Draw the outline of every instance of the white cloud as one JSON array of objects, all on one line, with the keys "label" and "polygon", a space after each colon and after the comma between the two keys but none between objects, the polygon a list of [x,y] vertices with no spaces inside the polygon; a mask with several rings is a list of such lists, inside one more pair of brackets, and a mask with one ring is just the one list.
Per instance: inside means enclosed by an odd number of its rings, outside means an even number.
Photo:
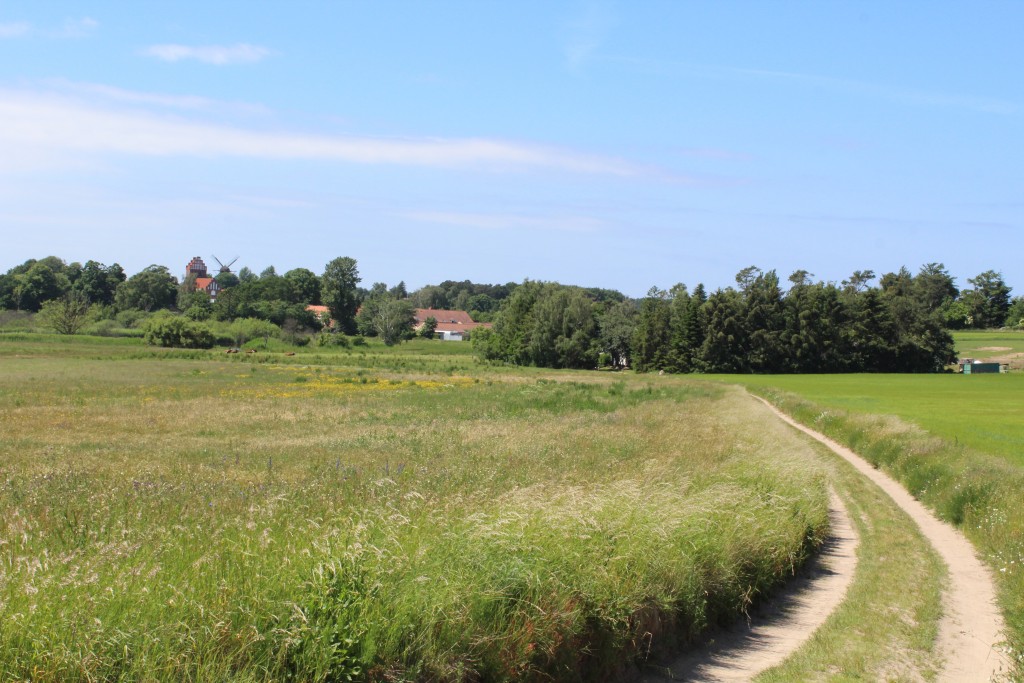
[{"label": "white cloud", "polygon": [[27,22],[9,22],[5,23],[0,23],[0,39],[21,37],[27,35],[31,30],[31,25]]},{"label": "white cloud", "polygon": [[418,221],[452,226],[467,227],[488,230],[520,230],[524,229],[550,231],[591,232],[599,229],[606,225],[603,221],[589,217],[573,216],[535,216],[520,214],[507,214],[425,211],[402,213],[402,217]]},{"label": "white cloud", "polygon": [[88,96],[98,96],[114,101],[135,104],[199,111],[227,110],[253,114],[265,114],[269,110],[265,107],[246,103],[226,101],[191,95],[177,95],[129,90],[97,83],[77,82],[61,79],[47,79],[44,83],[62,91]]},{"label": "white cloud", "polygon": [[176,62],[184,60],[194,60],[213,65],[245,64],[259,62],[271,54],[269,49],[259,46],[240,43],[235,45],[225,46],[212,45],[206,46],[190,46],[175,44],[165,44],[149,46],[142,53],[169,62]]},{"label": "white cloud", "polygon": [[[361,164],[388,164],[425,167],[505,169],[542,168],[580,173],[622,176],[655,175],[659,172],[621,160],[544,146],[481,138],[383,138],[266,131],[210,123],[135,109],[103,107],[76,98],[16,90],[0,90],[0,168],[16,169],[33,158],[66,158],[71,164],[100,154],[105,161],[113,155],[258,158],[328,160]],[[13,152],[19,150],[31,158],[20,161]],[[152,96],[141,96],[138,101],[152,100]]]},{"label": "white cloud", "polygon": [[34,36],[58,39],[87,37],[96,31],[99,26],[99,22],[91,17],[83,17],[79,18],[66,18],[61,26],[57,28],[36,28],[26,21],[16,22],[0,23],[0,39],[21,37],[30,35]]},{"label": "white cloud", "polygon": [[66,18],[60,30],[54,32],[54,37],[71,38],[87,37],[92,34],[99,26],[99,22],[90,17],[83,17],[81,18]]}]

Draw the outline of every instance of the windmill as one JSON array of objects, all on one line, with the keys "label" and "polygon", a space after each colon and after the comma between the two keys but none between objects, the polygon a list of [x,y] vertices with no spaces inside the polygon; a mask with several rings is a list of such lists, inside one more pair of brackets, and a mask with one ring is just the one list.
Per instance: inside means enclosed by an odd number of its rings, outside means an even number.
[{"label": "windmill", "polygon": [[219,266],[219,274],[231,273],[231,266],[237,261],[239,257],[237,256],[226,264],[222,263],[215,255],[211,257],[217,262]]}]

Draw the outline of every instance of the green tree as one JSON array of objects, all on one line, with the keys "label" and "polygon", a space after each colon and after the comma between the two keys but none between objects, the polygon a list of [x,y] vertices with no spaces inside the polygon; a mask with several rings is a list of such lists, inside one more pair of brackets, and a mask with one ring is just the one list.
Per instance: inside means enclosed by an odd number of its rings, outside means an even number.
[{"label": "green tree", "polygon": [[[848,315],[842,292],[833,284],[811,283],[807,277],[791,287],[784,300],[786,323],[782,338],[786,350],[785,371],[798,372],[832,373],[845,371],[849,365],[843,332],[848,323]],[[847,298],[857,296],[851,292],[847,292]]]},{"label": "green tree", "polygon": [[1013,298],[1010,304],[1006,318],[1005,325],[1013,327],[1024,328],[1024,297],[1019,296]]},{"label": "green tree", "polygon": [[147,311],[169,308],[175,305],[178,291],[178,283],[165,266],[155,265],[150,265],[142,271],[132,276],[118,286],[115,292],[115,305],[122,310],[131,308]]},{"label": "green tree", "polygon": [[15,303],[15,308],[19,310],[38,311],[45,301],[59,297],[69,290],[70,284],[67,278],[63,273],[63,262],[54,257],[34,262],[23,272],[16,275],[13,296]]},{"label": "green tree", "polygon": [[409,301],[393,299],[386,291],[382,296],[364,302],[363,310],[369,310],[371,325],[374,332],[388,347],[398,343],[407,337],[411,333],[414,320],[414,311]]},{"label": "green tree", "polygon": [[241,281],[237,275],[229,271],[225,271],[217,274],[214,278],[222,291],[238,285]]},{"label": "green tree", "polygon": [[449,304],[446,292],[441,286],[429,285],[421,288],[411,295],[411,301],[416,308],[427,309],[449,309]]},{"label": "green tree", "polygon": [[61,297],[44,302],[38,314],[44,324],[59,334],[68,335],[75,335],[94,317],[95,309],[84,293],[72,291]]},{"label": "green tree", "polygon": [[435,317],[429,316],[424,321],[419,332],[420,336],[431,340],[434,336],[438,322]]},{"label": "green tree", "polygon": [[847,293],[856,293],[864,291],[868,288],[870,282],[876,277],[874,271],[870,270],[858,270],[853,273],[849,279],[842,282],[844,289]]},{"label": "green tree", "polygon": [[670,352],[671,324],[672,313],[669,292],[652,287],[640,304],[639,316],[631,344],[632,350],[631,364],[634,370],[641,372],[663,369],[667,366]]},{"label": "green tree", "polygon": [[289,282],[294,293],[292,303],[319,305],[321,300],[321,285],[320,278],[310,270],[303,268],[297,268],[285,272],[284,279]]},{"label": "green tree", "polygon": [[751,371],[761,373],[776,373],[784,370],[786,363],[785,357],[787,352],[783,345],[783,335],[786,319],[778,275],[773,270],[766,273],[760,272],[748,283],[743,292],[744,302],[744,323],[747,351],[747,362]]},{"label": "green tree", "polygon": [[332,317],[343,332],[347,334],[353,334],[356,330],[355,316],[358,308],[357,287],[361,279],[358,274],[356,261],[349,257],[339,257],[328,263],[321,278],[321,298],[323,302],[329,309]]},{"label": "green tree", "polygon": [[914,277],[913,284],[914,296],[927,312],[939,311],[948,306],[959,296],[959,291],[955,284],[955,280],[948,272],[943,263],[930,263],[922,266],[918,274]]},{"label": "green tree", "polygon": [[708,299],[704,306],[707,324],[704,340],[699,353],[698,364],[703,371],[714,373],[735,373],[748,371],[746,331],[744,321],[744,302],[742,294],[730,288],[723,290],[716,290]]},{"label": "green tree", "polygon": [[84,266],[72,287],[73,291],[81,292],[91,303],[105,305],[113,305],[117,287],[127,279],[122,267],[116,263],[109,267],[90,259]]},{"label": "green tree", "polygon": [[529,332],[528,352],[531,363],[538,366],[564,368],[587,368],[596,366],[598,352],[597,341],[597,325],[591,300],[578,288],[550,283],[541,289],[536,299],[532,314],[533,325]]},{"label": "green tree", "polygon": [[626,367],[630,361],[632,340],[635,330],[638,314],[636,303],[630,299],[609,305],[599,320],[598,341],[601,351],[611,356],[612,365],[616,367]]},{"label": "green tree", "polygon": [[969,308],[973,327],[981,329],[1001,327],[1006,321],[1010,305],[1010,296],[1011,288],[1006,285],[1000,272],[989,270],[967,280],[974,288],[963,292],[962,298]]},{"label": "green tree", "polygon": [[405,299],[409,297],[409,295],[404,281],[400,281],[396,286],[389,290],[389,295],[396,299]]}]

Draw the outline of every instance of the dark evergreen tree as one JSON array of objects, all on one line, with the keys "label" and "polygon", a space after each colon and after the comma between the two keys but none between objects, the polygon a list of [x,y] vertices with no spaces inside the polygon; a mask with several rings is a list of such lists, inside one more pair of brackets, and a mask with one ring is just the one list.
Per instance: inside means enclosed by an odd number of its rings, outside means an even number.
[{"label": "dark evergreen tree", "polygon": [[671,327],[671,308],[668,292],[653,287],[641,302],[638,320],[632,342],[632,353],[631,364],[634,369],[641,372],[664,369],[667,365],[670,353]]},{"label": "dark evergreen tree", "polygon": [[701,370],[710,373],[735,373],[748,372],[746,331],[744,317],[744,303],[742,295],[732,288],[713,292],[705,304],[706,330],[698,361]]}]

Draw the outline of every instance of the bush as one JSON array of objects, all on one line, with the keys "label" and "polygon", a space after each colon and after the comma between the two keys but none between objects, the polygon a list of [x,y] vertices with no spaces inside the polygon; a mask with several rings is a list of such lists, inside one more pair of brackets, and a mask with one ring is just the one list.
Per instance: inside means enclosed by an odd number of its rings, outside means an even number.
[{"label": "bush", "polygon": [[351,348],[351,342],[350,338],[342,334],[329,332],[325,330],[317,336],[317,344],[322,347],[331,346],[337,346],[343,348]]},{"label": "bush", "polygon": [[119,325],[124,328],[132,328],[141,327],[144,322],[148,319],[150,314],[144,311],[137,309],[125,309],[116,314],[115,318]]},{"label": "bush", "polygon": [[245,318],[236,320],[230,324],[229,330],[236,346],[241,347],[251,340],[262,339],[265,347],[267,346],[271,337],[277,337],[281,331],[279,327],[268,321],[256,318]]},{"label": "bush", "polygon": [[144,341],[148,344],[166,347],[187,348],[211,348],[214,344],[214,336],[209,327],[202,323],[192,321],[187,318],[163,312],[151,317],[144,325]]},{"label": "bush", "polygon": [[6,310],[0,312],[0,329],[7,331],[27,331],[33,328],[33,314],[26,311],[20,311]]},{"label": "bush", "polygon": [[118,333],[121,328],[115,320],[109,319],[102,319],[87,327],[82,331],[86,334],[105,337],[110,337],[119,336]]}]

